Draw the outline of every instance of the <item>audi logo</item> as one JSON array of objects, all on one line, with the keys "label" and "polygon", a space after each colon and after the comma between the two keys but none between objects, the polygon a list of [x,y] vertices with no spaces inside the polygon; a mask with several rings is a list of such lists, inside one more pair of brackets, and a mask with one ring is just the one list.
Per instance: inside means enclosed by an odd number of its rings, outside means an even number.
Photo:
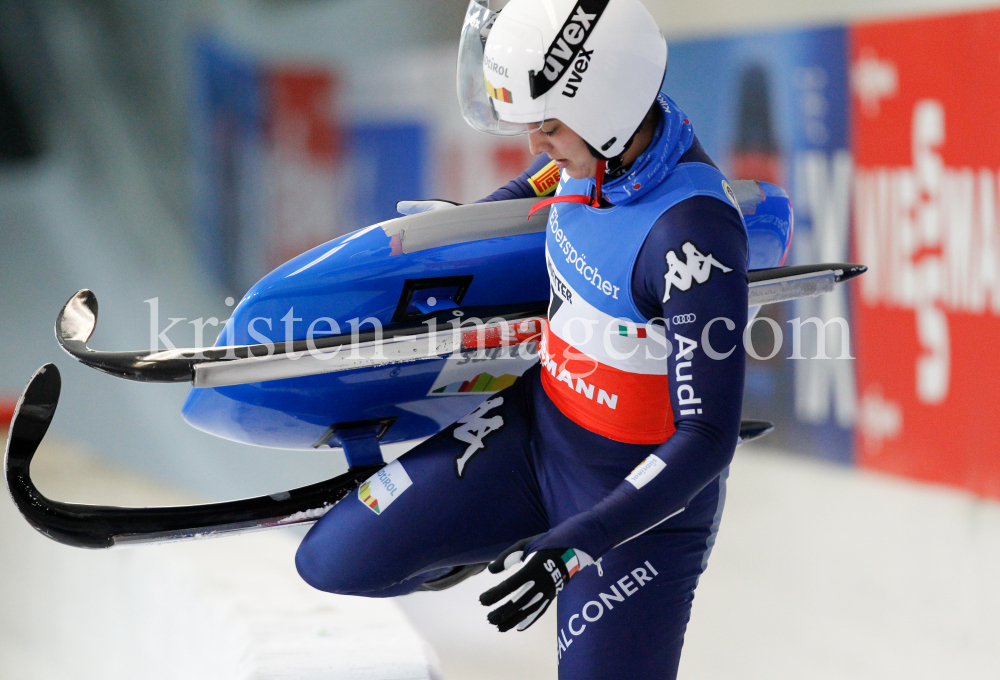
[{"label": "audi logo", "polygon": [[692,323],[696,321],[696,314],[691,313],[689,314],[676,315],[672,317],[672,323],[675,325],[680,325]]}]

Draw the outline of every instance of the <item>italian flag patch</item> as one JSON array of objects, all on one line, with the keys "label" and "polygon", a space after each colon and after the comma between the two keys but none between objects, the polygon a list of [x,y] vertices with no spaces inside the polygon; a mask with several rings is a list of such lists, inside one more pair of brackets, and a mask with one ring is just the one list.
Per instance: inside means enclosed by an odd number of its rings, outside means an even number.
[{"label": "italian flag patch", "polygon": [[623,325],[619,325],[618,328],[619,335],[624,337],[643,338],[647,337],[646,329],[643,327],[632,327]]},{"label": "italian flag patch", "polygon": [[562,556],[562,560],[563,560],[568,572],[568,577],[572,577],[580,568],[580,560],[573,549],[568,549]]}]

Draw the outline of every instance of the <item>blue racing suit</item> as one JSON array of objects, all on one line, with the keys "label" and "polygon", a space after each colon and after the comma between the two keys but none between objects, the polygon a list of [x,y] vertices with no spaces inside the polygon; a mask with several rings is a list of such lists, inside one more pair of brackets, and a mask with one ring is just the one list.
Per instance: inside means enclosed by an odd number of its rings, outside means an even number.
[{"label": "blue racing suit", "polygon": [[[461,565],[491,561],[517,540],[539,535],[526,549],[572,548],[589,554],[598,564],[578,571],[557,597],[559,677],[568,680],[674,678],[695,588],[714,542],[724,504],[726,475],[738,438],[745,364],[741,340],[747,317],[748,236],[724,178],[695,139],[689,122],[668,98],[660,96],[664,113],[652,144],[624,174],[606,182],[608,203],[601,208],[557,203],[550,212],[546,251],[553,291],[540,361],[512,386],[490,397],[457,423],[409,451],[372,480],[396,489],[390,506],[378,507],[364,489],[335,506],[308,533],[295,558],[300,575],[310,584],[325,591],[377,597],[403,595]],[[594,180],[552,179],[553,165],[540,157],[520,176],[484,200],[501,200],[561,192],[584,193]],[[607,317],[613,336],[576,337],[567,319],[586,314],[581,327]],[[591,265],[575,264],[585,251]]]}]

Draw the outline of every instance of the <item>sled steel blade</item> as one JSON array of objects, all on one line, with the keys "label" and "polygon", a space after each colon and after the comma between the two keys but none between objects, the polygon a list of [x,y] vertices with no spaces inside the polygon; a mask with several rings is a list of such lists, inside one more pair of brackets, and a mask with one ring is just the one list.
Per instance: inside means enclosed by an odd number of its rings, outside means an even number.
[{"label": "sled steel blade", "polygon": [[59,371],[53,364],[46,364],[35,373],[18,402],[8,436],[5,459],[5,474],[9,492],[19,511],[34,528],[47,537],[70,546],[85,548],[107,548],[129,544],[169,542],[277,527],[315,521],[383,465],[370,465],[353,468],[344,474],[320,483],[272,495],[220,503],[188,506],[141,508],[115,507],[64,503],[48,499],[37,490],[30,477],[30,464],[52,421],[58,402],[61,386]]},{"label": "sled steel blade", "polygon": [[769,421],[759,420],[748,420],[741,420],[737,447],[770,434],[775,428],[774,424]]},{"label": "sled steel blade", "polygon": [[[119,377],[146,382],[190,382],[196,387],[218,387],[299,377],[436,358],[467,349],[497,346],[473,342],[479,331],[428,330],[427,322],[401,324],[388,329],[283,343],[159,351],[94,351],[86,344],[96,328],[98,307],[96,296],[86,288],[73,296],[60,313],[56,323],[56,336],[63,349],[77,360],[91,367]],[[846,263],[828,263],[749,271],[749,306],[753,307],[813,296],[832,291],[836,285],[866,272],[867,266]],[[499,308],[463,310],[465,319],[486,318],[488,333],[524,322],[535,322],[545,318],[547,303],[540,302]]]},{"label": "sled steel blade", "polygon": [[[420,337],[427,343],[428,328],[427,321],[394,325],[390,328],[316,338],[285,343],[177,349],[152,352],[147,350],[121,351],[94,350],[86,346],[96,327],[98,315],[97,295],[85,288],[70,298],[58,315],[55,327],[55,335],[62,349],[75,359],[90,367],[118,377],[143,382],[195,382],[196,367],[206,364],[219,365],[248,359],[252,361],[298,360],[302,355],[322,354],[324,358],[337,354],[343,348],[358,350]],[[486,308],[467,307],[459,310],[471,318],[479,316],[508,323],[544,316],[548,301]],[[345,365],[341,370],[379,364],[366,360],[356,365]],[[253,380],[239,380],[221,384],[242,384]],[[315,370],[305,375],[327,372],[322,370]]]},{"label": "sled steel blade", "polygon": [[527,342],[540,340],[544,310],[538,310],[535,314],[524,318],[494,318],[482,325],[482,330],[447,328],[443,330],[425,331],[418,335],[401,335],[372,341],[312,350],[306,352],[277,354],[264,358],[253,358],[224,362],[206,362],[196,366],[192,383],[195,388],[207,388],[260,382],[389,365],[442,357],[467,351],[483,350],[503,346],[522,346]]},{"label": "sled steel blade", "polygon": [[147,351],[93,351],[86,344],[96,328],[98,313],[97,299],[92,291],[84,289],[79,291],[64,305],[57,318],[55,328],[56,338],[63,350],[81,362],[93,368],[119,377],[147,382],[188,382],[193,379],[193,365],[200,359],[195,350],[178,350],[174,352],[151,353]]},{"label": "sled steel blade", "polygon": [[844,263],[828,263],[815,265],[802,265],[749,271],[749,306],[752,307],[820,295],[832,291],[836,284],[852,279],[868,270],[864,265]]},{"label": "sled steel blade", "polygon": [[[275,380],[389,365],[450,355],[461,351],[498,346],[478,339],[474,331],[456,332],[446,330],[354,344],[350,348],[338,347],[325,351],[313,351],[296,356],[276,354],[265,358],[251,358],[225,362],[203,362],[194,367],[193,387],[210,388]],[[854,264],[829,263],[757,270],[749,272],[749,306],[756,306],[813,296],[832,291],[835,285],[864,273],[868,267]],[[505,324],[516,329],[517,322],[505,319],[486,328],[494,331]],[[532,323],[544,320],[544,314],[534,318],[524,319],[518,323]],[[526,336],[508,344],[516,344],[535,338]]]}]

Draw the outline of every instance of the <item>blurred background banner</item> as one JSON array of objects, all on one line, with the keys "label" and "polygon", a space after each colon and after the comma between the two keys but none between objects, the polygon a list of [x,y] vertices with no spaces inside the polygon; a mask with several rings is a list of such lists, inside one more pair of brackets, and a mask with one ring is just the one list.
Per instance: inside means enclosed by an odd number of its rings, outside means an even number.
[{"label": "blurred background banner", "polygon": [[[774,444],[807,455],[952,484],[995,497],[1000,493],[1000,465],[994,452],[1000,429],[993,398],[976,381],[998,362],[990,355],[1000,306],[1000,244],[995,234],[1000,196],[1000,129],[984,124],[984,97],[999,94],[1000,12],[989,10],[968,14],[670,40],[670,65],[663,89],[687,112],[704,147],[731,179],[759,179],[779,184],[790,193],[795,212],[795,233],[787,264],[857,260],[873,268],[857,285],[823,296],[761,310],[783,329],[780,348],[768,323],[756,323],[751,334],[758,354],[772,358],[748,361],[744,416],[775,420]],[[196,197],[201,257],[223,288],[242,291],[287,258],[341,234],[396,216],[396,200],[428,198],[474,202],[519,173],[531,160],[524,140],[479,135],[464,125],[454,101],[454,47],[444,42],[354,59],[328,52],[275,53],[233,40],[206,32],[194,45]]]},{"label": "blurred background banner", "polygon": [[[672,41],[665,91],[689,114],[702,145],[730,179],[758,179],[781,185],[790,193],[795,215],[794,238],[786,265],[848,260],[851,162],[849,149],[847,73],[847,29],[839,27],[773,32],[757,32],[722,38]],[[765,418],[778,425],[771,439],[780,446],[843,463],[853,461],[856,400],[854,361],[835,358],[842,356],[841,332],[836,322],[824,327],[825,357],[819,359],[816,323],[802,325],[799,359],[792,360],[792,318],[851,319],[846,290],[840,289],[830,294],[789,304],[764,307],[759,315],[773,318],[783,330],[782,345],[768,361],[748,359],[744,417]],[[758,356],[768,356],[774,349],[775,336],[767,323],[756,323],[752,335]]]},{"label": "blurred background banner", "polygon": [[[733,465],[731,507],[695,607],[683,677],[994,678],[1000,663],[1000,588],[995,577],[999,553],[1000,479],[1000,318],[1000,27],[1000,11],[984,0],[708,0],[643,0],[668,36],[671,61],[663,89],[687,112],[704,147],[730,178],[774,181],[790,193],[797,223],[787,264],[855,260],[872,268],[863,278],[832,294],[761,310],[782,329],[781,345],[768,360],[748,359],[744,417],[774,420],[773,455],[742,447]],[[281,451],[221,440],[189,427],[180,416],[187,385],[148,385],[114,379],[70,361],[51,336],[55,315],[72,293],[90,287],[102,302],[93,347],[134,350],[151,344],[151,320],[178,347],[194,345],[206,322],[216,331],[248,288],[279,263],[338,236],[397,216],[396,201],[429,198],[475,202],[520,173],[532,161],[525,139],[481,135],[463,123],[455,96],[455,60],[465,0],[5,0],[0,9],[0,429],[10,420],[15,399],[38,366],[53,360],[64,374],[63,396],[49,436],[53,448],[36,461],[64,482],[46,492],[63,501],[114,502],[127,470],[204,501],[260,495],[324,480],[347,469],[341,450]],[[14,575],[0,591],[0,677],[108,679],[107,631],[62,593],[70,590],[93,600],[104,621],[113,615],[97,593],[121,591],[119,575],[101,557],[56,545],[29,529],[10,504],[0,508],[0,534],[20,537],[0,549]],[[448,676],[491,680],[555,677],[551,617],[516,639],[489,630],[476,599],[486,576],[448,592],[410,598],[409,612],[452,664]],[[248,559],[221,541],[212,563],[239,581]],[[156,635],[155,614],[115,614],[116,626]],[[768,357],[777,340],[763,321],[751,329],[756,353]],[[461,389],[482,371],[441,374],[433,389]],[[298,586],[288,544],[273,568]],[[115,470],[86,475],[88,453]],[[103,573],[108,591],[77,585]],[[202,630],[191,611],[178,630]],[[147,489],[128,503],[159,502]],[[45,645],[28,653],[26,634]],[[252,585],[261,598],[280,590]]]},{"label": "blurred background banner", "polygon": [[223,285],[246,288],[267,266],[267,248],[262,246],[270,230],[265,217],[263,196],[266,184],[266,159],[267,85],[265,76],[251,59],[242,57],[216,40],[205,36],[196,43],[194,51],[194,127],[193,142],[195,157],[194,197],[196,202],[197,242],[203,260]]},{"label": "blurred background banner", "polygon": [[[0,393],[9,401],[38,364],[61,356],[49,338],[53,313],[78,287],[92,286],[106,303],[99,333],[126,347],[145,343],[149,298],[157,297],[164,318],[225,317],[224,298],[237,298],[275,265],[335,237],[396,216],[397,200],[431,198],[474,202],[518,174],[531,160],[525,140],[478,134],[463,123],[454,99],[455,45],[464,1],[268,3],[225,0],[149,6],[140,2],[98,3],[92,12],[69,0],[46,4],[22,1],[0,7],[0,157],[3,167],[5,317],[19,319],[0,331],[8,357],[0,368]],[[724,37],[670,38],[670,63],[664,89],[687,112],[704,147],[731,179],[764,179],[787,188],[795,210],[795,235],[787,264],[856,259],[873,269],[857,283],[826,296],[763,309],[782,329],[781,346],[766,322],[753,326],[754,348],[768,360],[749,359],[744,415],[775,420],[774,444],[810,456],[958,486],[1000,498],[1000,418],[993,347],[1000,331],[1000,131],[989,108],[1000,94],[1000,10],[974,12],[767,31],[745,29]],[[194,467],[171,467],[162,454],[134,454],[145,433],[111,437],[85,413],[68,409],[62,427],[113,457],[190,482]],[[107,402],[136,422],[175,418],[163,431],[185,438],[175,407],[181,394],[129,397],[137,386],[104,384]],[[103,383],[84,371],[70,381],[83,392]],[[171,338],[180,347],[191,332],[181,322]],[[204,438],[201,448],[225,446]]]},{"label": "blurred background banner", "polygon": [[906,21],[857,24],[851,28],[851,75],[856,165],[854,219],[855,257],[872,267],[856,289],[858,316],[854,334],[857,344],[860,404],[859,463],[892,473],[960,486],[989,497],[1000,498],[1000,390],[997,339],[1000,334],[1000,186],[1000,131],[994,111],[1000,92],[1000,11],[990,11]]}]

